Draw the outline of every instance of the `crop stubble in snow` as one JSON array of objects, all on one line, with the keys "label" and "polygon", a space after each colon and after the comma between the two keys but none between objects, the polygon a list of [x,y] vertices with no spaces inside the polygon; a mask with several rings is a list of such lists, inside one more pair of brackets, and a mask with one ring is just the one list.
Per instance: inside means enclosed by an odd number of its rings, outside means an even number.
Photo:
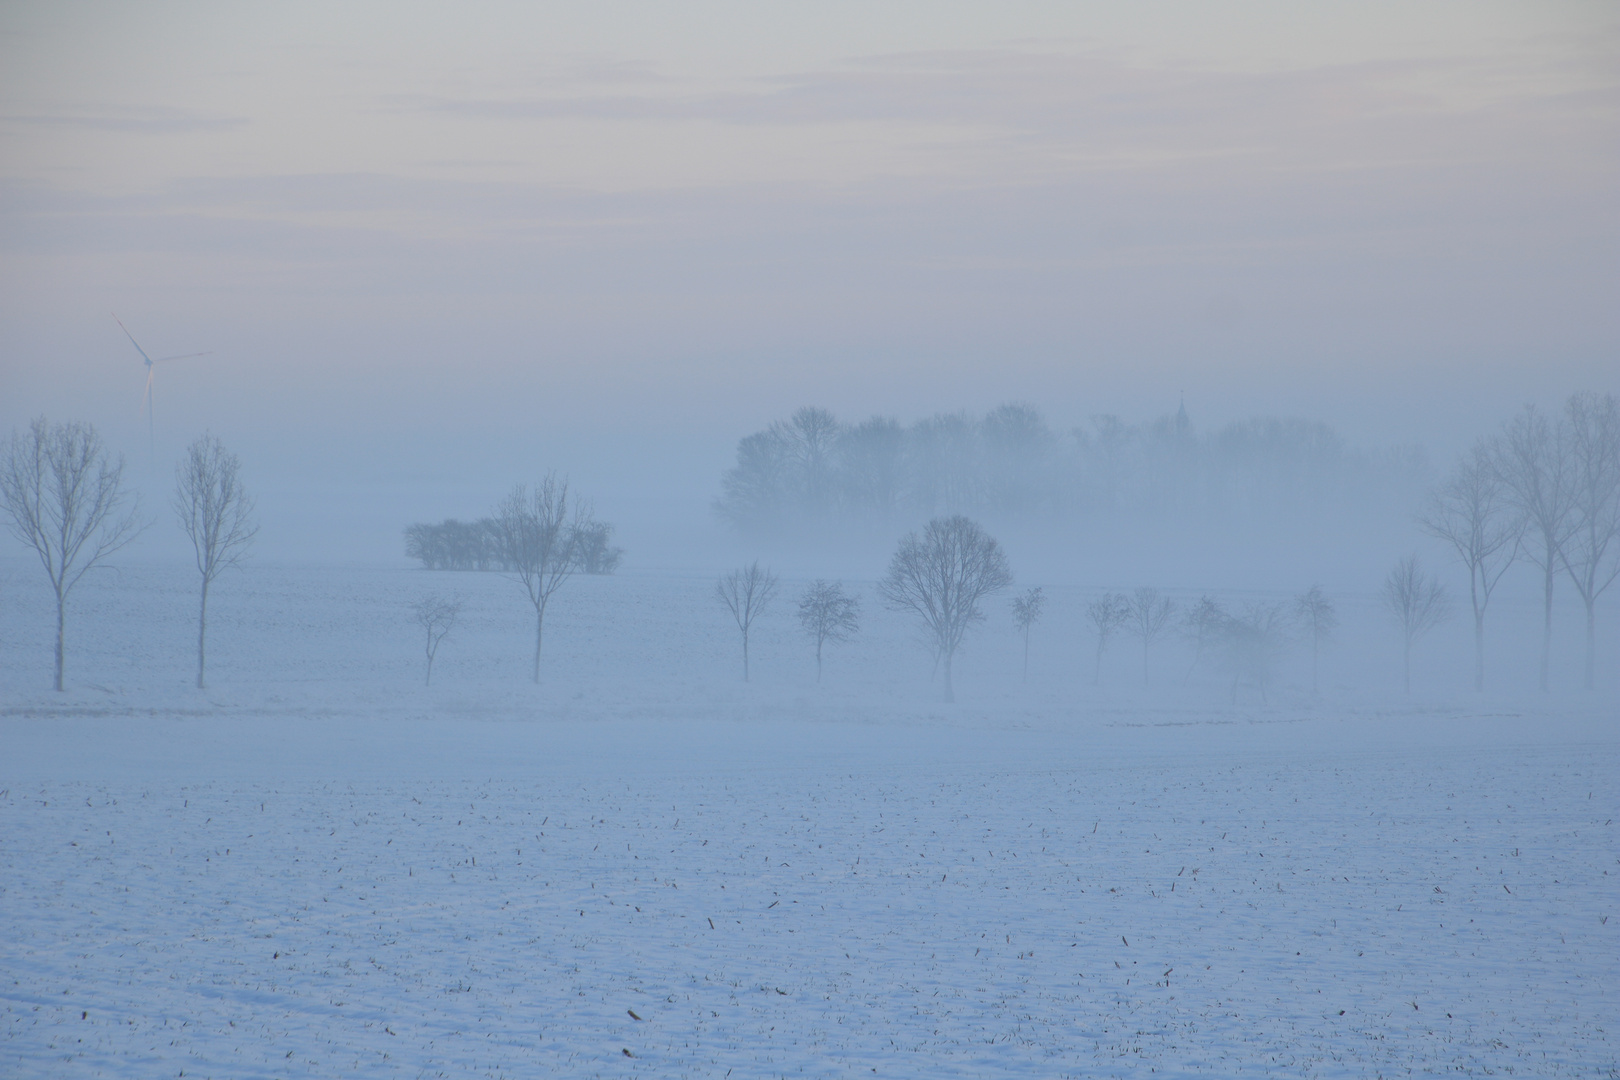
[{"label": "crop stubble in snow", "polygon": [[1482,750],[1464,754],[1048,769],[748,770],[719,776],[525,782],[35,784],[0,797],[3,1070],[18,1075],[716,1076],[881,1075],[1395,1074],[1615,1075],[1616,763],[1611,752]]}]

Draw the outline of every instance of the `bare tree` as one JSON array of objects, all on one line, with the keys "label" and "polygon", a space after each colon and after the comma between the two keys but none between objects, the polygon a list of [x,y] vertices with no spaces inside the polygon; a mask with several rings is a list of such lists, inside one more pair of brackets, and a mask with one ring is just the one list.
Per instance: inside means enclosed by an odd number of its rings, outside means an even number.
[{"label": "bare tree", "polygon": [[1310,589],[1296,597],[1294,604],[1294,614],[1309,638],[1311,645],[1312,673],[1312,692],[1317,694],[1319,686],[1319,654],[1321,646],[1327,642],[1338,623],[1336,610],[1333,603],[1325,594],[1320,585],[1313,585]]},{"label": "bare tree", "polygon": [[1130,599],[1121,593],[1109,592],[1094,600],[1087,606],[1087,615],[1096,632],[1096,644],[1094,668],[1094,685],[1100,685],[1100,673],[1102,660],[1107,647],[1112,638],[1129,624],[1132,610]]},{"label": "bare tree", "polygon": [[1506,426],[1502,436],[1494,443],[1493,466],[1505,485],[1509,505],[1525,517],[1527,534],[1534,540],[1523,547],[1524,554],[1543,571],[1544,624],[1540,655],[1539,686],[1544,693],[1549,689],[1549,670],[1553,599],[1556,571],[1561,562],[1563,546],[1574,529],[1572,469],[1570,465],[1569,434],[1564,424],[1553,424],[1533,406],[1528,406]]},{"label": "bare tree", "polygon": [[1450,544],[1470,575],[1470,594],[1474,623],[1475,662],[1475,690],[1484,690],[1484,629],[1486,610],[1497,583],[1519,554],[1525,527],[1524,513],[1510,503],[1510,496],[1495,460],[1498,453],[1489,443],[1481,442],[1459,461],[1448,478],[1431,494],[1418,522],[1425,532]]},{"label": "bare tree", "polygon": [[1385,579],[1382,595],[1385,606],[1395,620],[1401,633],[1403,650],[1403,682],[1406,693],[1410,693],[1411,651],[1417,641],[1447,617],[1449,604],[1445,589],[1438,581],[1423,571],[1416,556],[1409,556],[1400,560]]},{"label": "bare tree", "polygon": [[239,478],[240,462],[236,455],[227,451],[217,437],[206,433],[193,442],[176,470],[177,483],[172,505],[181,526],[193,544],[196,564],[201,576],[197,646],[197,688],[205,689],[205,656],[208,596],[211,584],[222,571],[238,564],[250,549],[258,528],[253,519],[254,504],[243,488]]},{"label": "bare tree", "polygon": [[718,598],[732,614],[742,636],[742,650],[745,682],[749,681],[749,641],[751,628],[754,622],[768,607],[777,594],[779,582],[768,570],[762,570],[757,560],[747,567],[732,571],[717,582],[716,591]]},{"label": "bare tree", "polygon": [[817,681],[821,681],[824,644],[829,641],[844,642],[858,632],[860,607],[858,598],[845,593],[841,583],[816,580],[805,592],[799,600],[798,614],[802,627],[816,645]]},{"label": "bare tree", "polygon": [[1023,668],[1022,681],[1027,682],[1031,627],[1039,620],[1045,600],[1042,588],[1036,585],[1012,600],[1014,624],[1023,637]]},{"label": "bare tree", "polygon": [[65,605],[70,592],[88,571],[135,538],[143,527],[135,505],[124,511],[123,459],[111,460],[93,426],[77,422],[51,425],[42,417],[33,421],[25,433],[14,433],[0,460],[0,500],[8,514],[11,533],[36,552],[47,574],[57,601],[54,689],[64,690]]},{"label": "bare tree", "polygon": [[1223,632],[1229,617],[1223,606],[1212,597],[1205,595],[1184,614],[1182,621],[1182,634],[1194,644],[1194,656],[1183,681],[1185,685],[1208,650],[1222,640]]},{"label": "bare tree", "polygon": [[1221,626],[1222,660],[1233,676],[1231,699],[1236,704],[1240,687],[1246,683],[1259,691],[1263,702],[1269,702],[1269,686],[1287,640],[1285,615],[1281,605],[1265,603],[1248,603],[1237,614],[1226,617]]},{"label": "bare tree", "polygon": [[425,632],[425,646],[426,666],[425,685],[430,685],[432,670],[437,651],[444,638],[453,630],[462,609],[462,601],[458,598],[445,599],[436,595],[430,595],[415,603],[412,609],[415,622]]},{"label": "bare tree", "polygon": [[1571,396],[1566,407],[1570,449],[1573,528],[1562,549],[1562,560],[1586,608],[1585,689],[1593,690],[1595,679],[1595,606],[1599,597],[1620,575],[1620,405],[1614,395],[1583,392]]},{"label": "bare tree", "polygon": [[497,509],[494,524],[503,559],[511,574],[524,588],[536,613],[536,641],[533,659],[533,681],[539,683],[545,612],[552,596],[579,568],[577,553],[579,538],[593,526],[589,508],[570,496],[567,480],[558,480],[555,473],[549,473],[533,490],[519,483]]},{"label": "bare tree", "polygon": [[930,520],[921,536],[913,532],[902,540],[878,589],[890,609],[914,612],[923,621],[926,636],[938,660],[943,660],[946,701],[954,701],[952,671],[954,655],[970,626],[984,618],[979,603],[988,596],[1008,587],[1013,581],[1008,562],[997,541],[966,516],[957,515]]},{"label": "bare tree", "polygon": [[1144,686],[1149,685],[1149,657],[1151,646],[1170,628],[1176,605],[1171,599],[1161,596],[1157,589],[1144,587],[1136,589],[1130,601],[1129,631],[1142,641]]}]

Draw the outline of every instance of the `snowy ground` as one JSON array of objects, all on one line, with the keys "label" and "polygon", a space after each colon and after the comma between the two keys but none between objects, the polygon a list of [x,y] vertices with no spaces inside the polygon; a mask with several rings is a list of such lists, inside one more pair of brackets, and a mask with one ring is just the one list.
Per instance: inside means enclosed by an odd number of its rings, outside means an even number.
[{"label": "snowy ground", "polygon": [[[1609,704],[1408,703],[1374,695],[1329,707],[1285,686],[1270,703],[1233,703],[1212,684],[1141,696],[1081,694],[1054,663],[1023,687],[1005,673],[1014,650],[987,637],[964,671],[961,705],[943,706],[878,647],[840,653],[844,681],[816,689],[789,634],[767,637],[754,685],[736,683],[722,634],[668,635],[704,583],[616,581],[619,632],[581,619],[557,637],[558,668],[538,690],[521,682],[522,648],[498,654],[510,628],[470,629],[433,690],[410,686],[409,641],[387,637],[411,577],[392,592],[349,579],[262,578],[272,622],[222,602],[216,689],[190,692],[165,635],[184,642],[184,604],[134,574],[104,596],[75,656],[76,688],[59,697],[38,689],[39,664],[13,604],[0,632],[0,1074],[25,1076],[987,1076],[1480,1074],[1614,1076],[1620,1059],[1620,741]],[[481,578],[477,609],[504,613],[502,584]]]}]

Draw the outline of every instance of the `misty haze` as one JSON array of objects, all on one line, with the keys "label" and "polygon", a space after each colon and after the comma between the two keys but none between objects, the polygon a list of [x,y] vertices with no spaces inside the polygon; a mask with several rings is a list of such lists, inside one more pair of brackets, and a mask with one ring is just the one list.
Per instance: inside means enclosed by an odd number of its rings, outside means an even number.
[{"label": "misty haze", "polygon": [[1595,4],[1025,5],[214,7],[91,3],[0,12],[0,1075],[75,1076],[1620,1076],[1620,263],[1620,14]]}]

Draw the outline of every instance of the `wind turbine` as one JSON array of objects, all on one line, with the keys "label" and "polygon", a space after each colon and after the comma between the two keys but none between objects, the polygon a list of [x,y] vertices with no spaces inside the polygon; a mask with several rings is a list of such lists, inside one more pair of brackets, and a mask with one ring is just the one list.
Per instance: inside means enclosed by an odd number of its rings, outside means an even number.
[{"label": "wind turbine", "polygon": [[206,352],[184,354],[154,358],[150,357],[114,313],[114,318],[143,359],[147,373],[143,405],[149,419],[149,441],[155,453],[155,428],[152,411],[153,384],[156,364],[172,360],[210,355]]}]

